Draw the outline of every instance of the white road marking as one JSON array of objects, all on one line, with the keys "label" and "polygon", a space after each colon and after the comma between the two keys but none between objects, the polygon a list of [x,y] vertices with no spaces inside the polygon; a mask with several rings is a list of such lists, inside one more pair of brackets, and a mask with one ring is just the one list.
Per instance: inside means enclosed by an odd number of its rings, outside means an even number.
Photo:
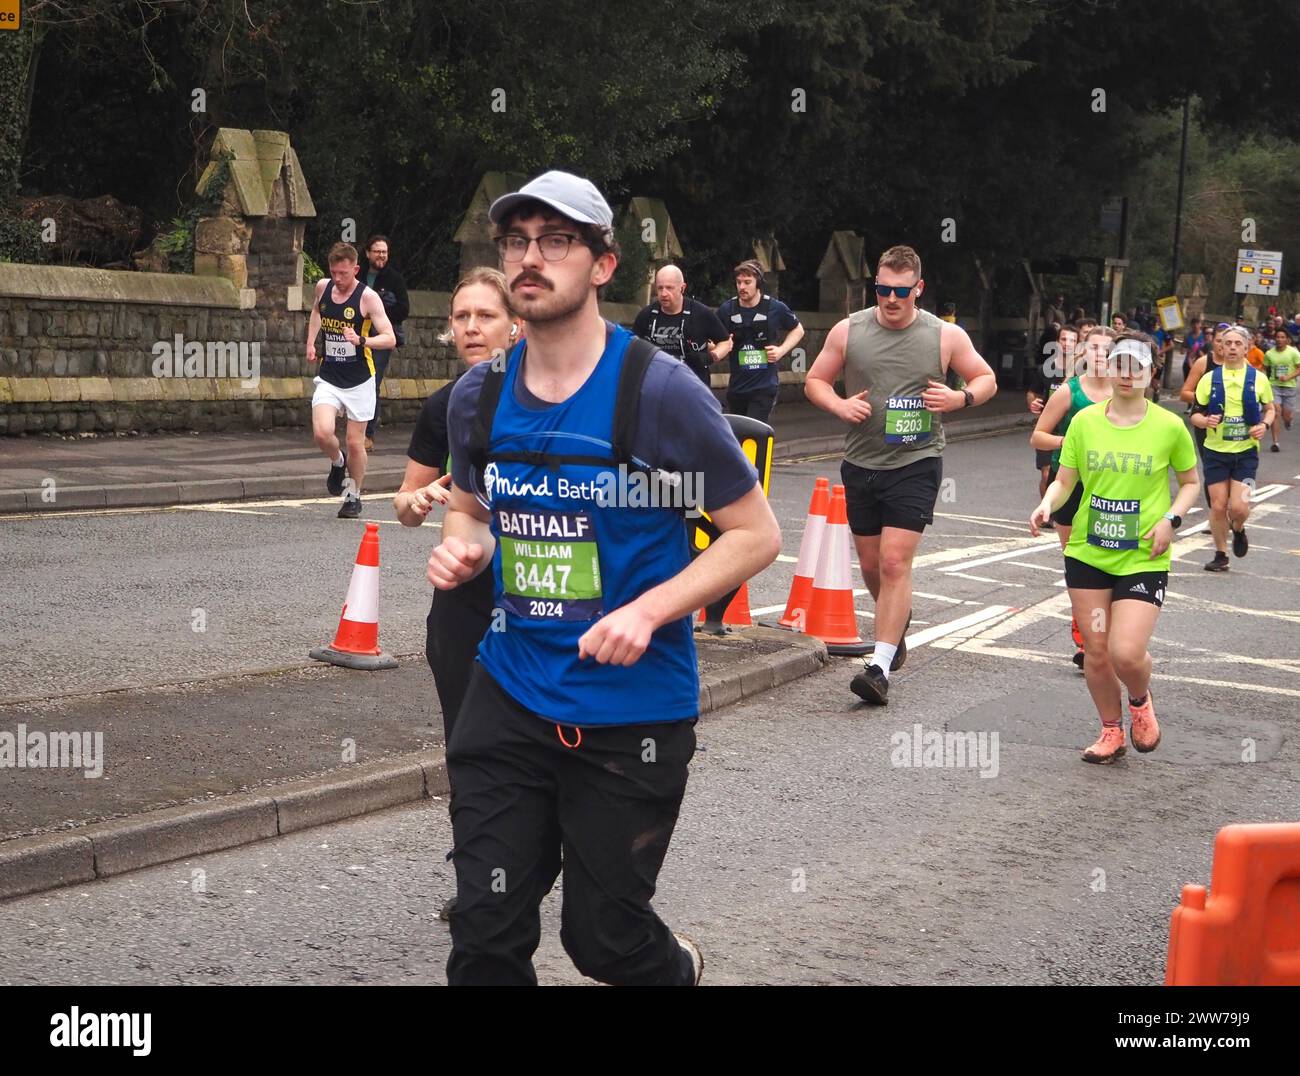
[{"label": "white road marking", "polygon": [[215,512],[264,516],[273,516],[273,512],[241,508],[229,507],[222,505],[187,505],[185,506],[176,506],[179,510],[194,511]]},{"label": "white road marking", "polygon": [[1177,598],[1180,603],[1185,603],[1219,612],[1241,615],[1249,615],[1300,624],[1300,614],[1289,612],[1241,607],[1167,590],[1167,599]]},{"label": "white road marking", "polygon": [[[1251,497],[1251,509],[1262,501],[1267,500],[1291,489],[1290,485],[1271,484],[1257,490]],[[1204,531],[1209,531],[1210,522],[1208,518],[1187,528],[1182,529],[1176,534],[1179,539]],[[1269,506],[1270,510],[1275,506]]]},{"label": "white road marking", "polygon": [[1005,616],[1016,611],[1013,607],[1002,605],[991,605],[948,622],[939,624],[907,637],[907,644],[910,649],[920,647],[939,639],[962,632]]},{"label": "white road marking", "polygon": [[1060,542],[1054,535],[1036,539],[1025,539],[1031,543],[1027,548],[1020,548],[1009,550],[972,560],[958,563],[937,570],[947,573],[954,573],[968,569],[981,567],[988,564],[1006,560],[1011,560],[1021,556],[1050,548],[1060,550]]},{"label": "white road marking", "polygon": [[1004,586],[1023,588],[1026,584],[1002,581],[988,577],[967,574],[960,572],[951,572],[952,577],[970,579],[976,581]]},{"label": "white road marking", "polygon": [[1064,571],[1063,567],[1055,567],[1031,564],[1026,562],[1018,561],[1009,561],[1009,566],[1014,566],[1034,570],[1044,571],[1050,573],[1059,574]]}]

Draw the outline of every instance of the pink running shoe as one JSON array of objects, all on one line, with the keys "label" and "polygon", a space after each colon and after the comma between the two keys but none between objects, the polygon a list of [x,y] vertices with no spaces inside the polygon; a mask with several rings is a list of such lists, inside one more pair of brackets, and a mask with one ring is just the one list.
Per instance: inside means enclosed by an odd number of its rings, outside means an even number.
[{"label": "pink running shoe", "polygon": [[1133,746],[1138,752],[1146,753],[1155,750],[1161,741],[1161,735],[1154,711],[1152,697],[1149,689],[1144,705],[1140,707],[1129,706],[1130,720],[1130,738]]},{"label": "pink running shoe", "polygon": [[1099,764],[1110,764],[1126,753],[1125,737],[1122,725],[1103,725],[1101,736],[1095,743],[1085,750],[1082,756],[1084,761]]}]

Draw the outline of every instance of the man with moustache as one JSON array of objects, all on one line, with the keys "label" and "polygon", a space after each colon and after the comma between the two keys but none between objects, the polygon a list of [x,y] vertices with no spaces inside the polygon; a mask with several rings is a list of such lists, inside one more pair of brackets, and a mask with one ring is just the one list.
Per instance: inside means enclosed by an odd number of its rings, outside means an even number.
[{"label": "man with moustache", "polygon": [[[703,965],[697,945],[669,931],[650,904],[678,814],[694,749],[699,686],[690,615],[774,561],[781,533],[756,477],[712,395],[682,363],[657,351],[647,356],[630,333],[601,319],[597,299],[619,261],[611,209],[590,181],[552,170],[489,207],[515,313],[527,323],[527,336],[499,363],[481,363],[463,375],[451,397],[449,421],[453,482],[441,543],[431,554],[427,578],[438,589],[453,589],[485,570],[493,571],[496,624],[486,635],[447,750],[458,893],[447,972],[451,984],[536,984],[532,955],[540,940],[539,906],[564,862],[561,941],[580,972],[602,982],[621,985],[695,985]],[[638,469],[696,476],[706,510],[723,534],[692,561],[681,515],[672,508],[612,503],[600,478],[614,471],[618,397],[636,400],[636,428],[627,451]],[[624,365],[645,372],[638,394],[624,393]]]},{"label": "man with moustache", "polygon": [[[869,705],[887,705],[890,672],[902,668],[906,655],[905,635],[911,619],[912,561],[926,526],[931,523],[941,481],[944,438],[941,414],[985,403],[997,392],[995,376],[964,331],[918,308],[917,302],[924,289],[919,255],[909,246],[894,246],[880,257],[876,278],[877,305],[855,313],[835,324],[807,377],[804,391],[811,402],[850,425],[841,472],[845,488],[849,523],[864,578],[876,604],[874,652],[849,687]],[[951,389],[943,382],[950,368],[966,381],[964,390]],[[833,386],[843,372],[848,398],[841,398]]]}]

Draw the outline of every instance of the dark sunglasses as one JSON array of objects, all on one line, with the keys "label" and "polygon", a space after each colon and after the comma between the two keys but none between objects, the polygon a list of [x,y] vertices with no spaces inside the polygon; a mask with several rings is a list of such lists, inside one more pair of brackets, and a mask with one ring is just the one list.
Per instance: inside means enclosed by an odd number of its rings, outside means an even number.
[{"label": "dark sunglasses", "polygon": [[876,294],[880,297],[887,297],[892,292],[896,298],[903,299],[908,297],[911,292],[918,285],[902,286],[890,286],[877,284],[875,287]]}]

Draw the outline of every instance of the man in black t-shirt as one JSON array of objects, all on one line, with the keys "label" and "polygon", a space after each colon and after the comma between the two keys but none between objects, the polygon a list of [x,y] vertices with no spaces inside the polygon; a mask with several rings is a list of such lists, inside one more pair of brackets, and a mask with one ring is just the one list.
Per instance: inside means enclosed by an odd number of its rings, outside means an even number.
[{"label": "man in black t-shirt", "polygon": [[667,353],[682,360],[699,377],[707,388],[710,384],[710,364],[725,358],[732,348],[729,334],[711,309],[698,301],[686,298],[686,285],[680,268],[667,264],[656,273],[655,286],[657,301],[640,310],[634,322],[633,333],[654,344]]}]

